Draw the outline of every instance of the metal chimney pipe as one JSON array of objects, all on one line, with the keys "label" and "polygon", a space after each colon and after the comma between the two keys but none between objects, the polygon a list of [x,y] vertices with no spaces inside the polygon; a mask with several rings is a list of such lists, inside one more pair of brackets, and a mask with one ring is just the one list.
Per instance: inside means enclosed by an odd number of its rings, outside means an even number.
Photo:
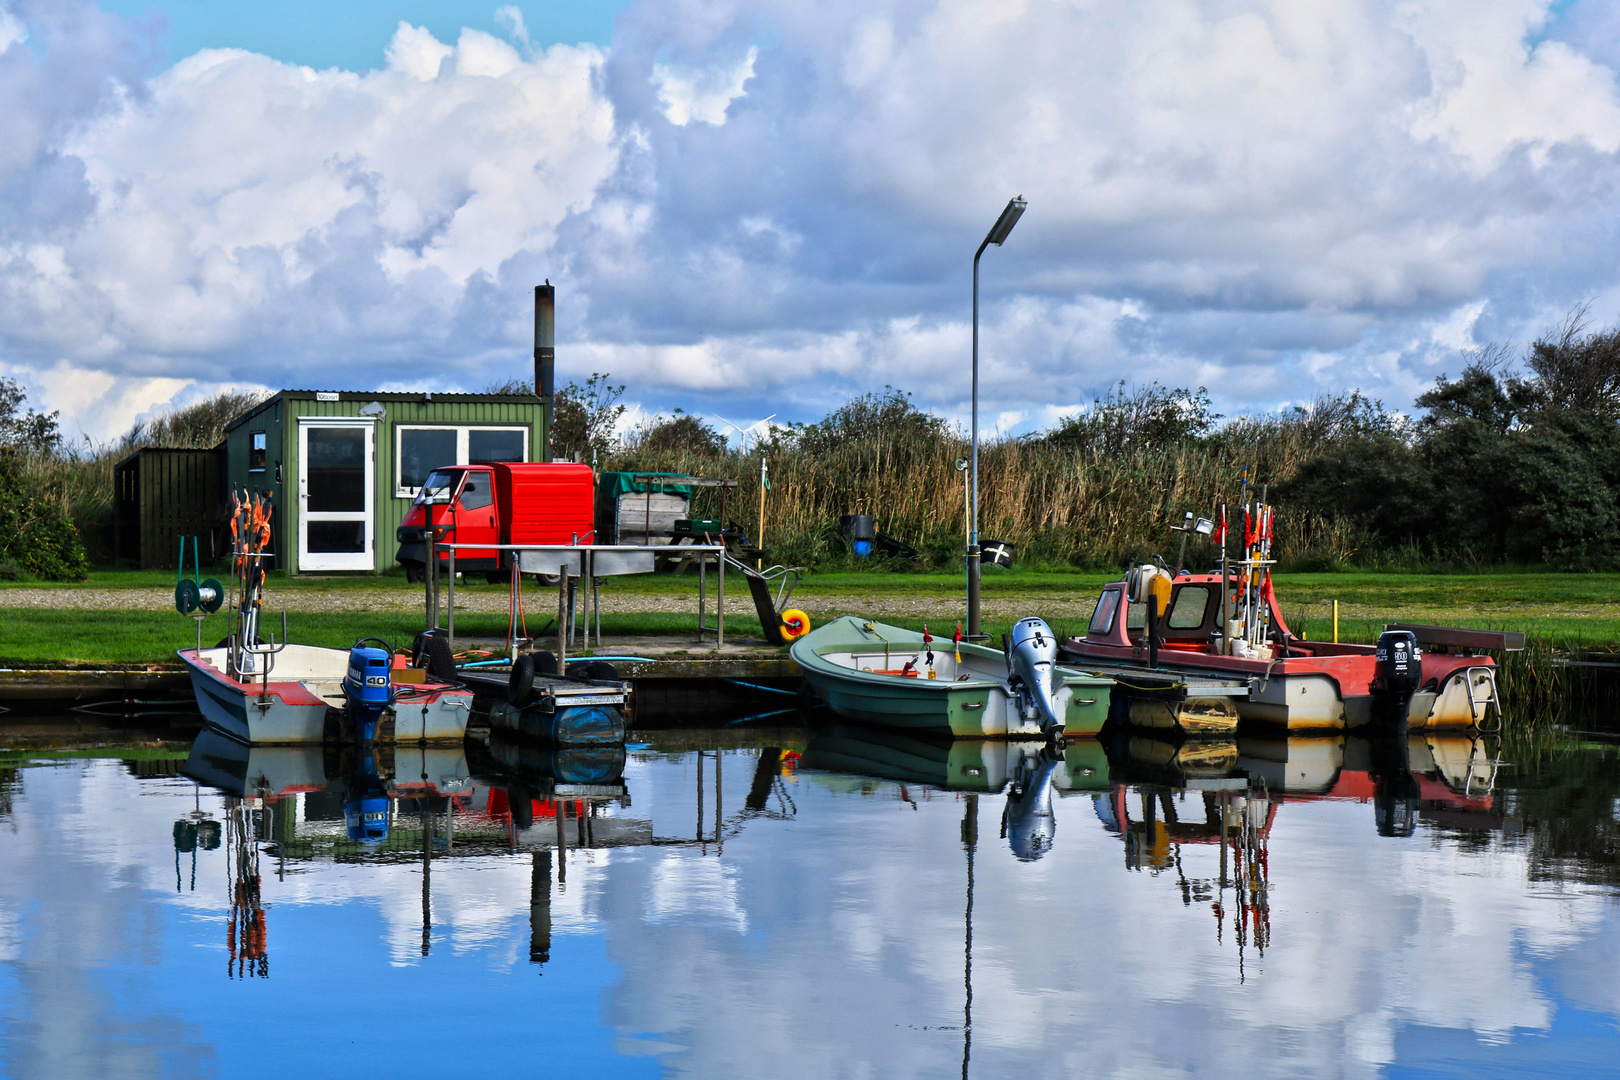
[{"label": "metal chimney pipe", "polygon": [[547,279],[545,284],[535,287],[534,345],[535,381],[535,392],[543,401],[545,436],[542,460],[550,461],[554,413],[555,373],[554,341],[555,337],[555,289]]}]

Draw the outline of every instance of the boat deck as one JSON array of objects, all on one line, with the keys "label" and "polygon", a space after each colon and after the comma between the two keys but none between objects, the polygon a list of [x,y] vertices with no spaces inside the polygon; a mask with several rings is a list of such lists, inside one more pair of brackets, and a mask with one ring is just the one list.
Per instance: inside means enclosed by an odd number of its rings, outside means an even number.
[{"label": "boat deck", "polygon": [[1160,669],[1149,669],[1136,665],[1101,662],[1061,660],[1058,669],[1112,678],[1117,685],[1140,697],[1152,697],[1174,701],[1214,697],[1248,697],[1251,689],[1249,677],[1243,676],[1215,676]]}]

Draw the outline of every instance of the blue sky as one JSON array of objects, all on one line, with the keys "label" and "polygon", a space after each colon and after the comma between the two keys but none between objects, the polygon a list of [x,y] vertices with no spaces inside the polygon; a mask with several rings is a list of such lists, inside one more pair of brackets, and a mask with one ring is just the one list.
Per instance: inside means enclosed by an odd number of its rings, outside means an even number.
[{"label": "blue sky", "polygon": [[558,288],[558,364],[563,380],[607,371],[642,415],[675,409],[746,421],[816,419],[851,396],[892,385],[955,421],[967,415],[971,253],[1010,196],[1024,194],[1030,207],[1006,246],[985,254],[981,314],[985,427],[1009,433],[1046,427],[1121,381],[1207,388],[1223,414],[1271,410],[1356,388],[1399,409],[1486,342],[1525,345],[1585,301],[1599,326],[1620,320],[1620,6],[1543,0],[1148,0],[1123,7],[1051,0],[632,0],[619,4],[290,3],[249,7],[193,0],[0,0],[0,373],[19,379],[74,432],[109,440],[138,419],[231,386],[470,390],[528,373],[531,286],[549,278]]},{"label": "blue sky", "polygon": [[[104,0],[101,6],[106,11],[131,18],[164,20],[162,41],[170,59],[181,59],[205,48],[243,48],[295,64],[360,71],[383,66],[385,47],[401,21],[426,28],[441,40],[454,40],[463,26],[500,34],[504,29],[495,17],[497,3],[469,3],[462,0],[341,0],[280,0],[276,2],[227,2],[223,0]],[[613,17],[625,4],[621,0],[527,0],[509,5],[521,12],[532,41],[543,46],[587,42],[605,46],[611,41]]]}]

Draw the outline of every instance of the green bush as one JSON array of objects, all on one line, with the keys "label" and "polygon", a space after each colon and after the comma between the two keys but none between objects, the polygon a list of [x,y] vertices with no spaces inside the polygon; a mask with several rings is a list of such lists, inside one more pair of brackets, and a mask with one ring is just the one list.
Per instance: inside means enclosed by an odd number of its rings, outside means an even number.
[{"label": "green bush", "polygon": [[14,450],[0,450],[0,561],[8,560],[33,576],[47,580],[81,580],[86,574],[87,558],[76,527],[62,507],[60,498],[30,483],[24,455]]}]

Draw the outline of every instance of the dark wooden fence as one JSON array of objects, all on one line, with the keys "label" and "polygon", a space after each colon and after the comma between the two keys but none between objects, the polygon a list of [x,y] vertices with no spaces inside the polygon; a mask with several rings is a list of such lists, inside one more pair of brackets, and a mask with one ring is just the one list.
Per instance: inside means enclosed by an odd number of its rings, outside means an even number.
[{"label": "dark wooden fence", "polygon": [[116,465],[114,472],[114,533],[116,558],[133,562],[142,569],[174,567],[178,553],[180,536],[199,538],[203,563],[211,563],[223,543],[218,531],[226,521],[225,448],[224,444],[208,450],[143,448]]}]

